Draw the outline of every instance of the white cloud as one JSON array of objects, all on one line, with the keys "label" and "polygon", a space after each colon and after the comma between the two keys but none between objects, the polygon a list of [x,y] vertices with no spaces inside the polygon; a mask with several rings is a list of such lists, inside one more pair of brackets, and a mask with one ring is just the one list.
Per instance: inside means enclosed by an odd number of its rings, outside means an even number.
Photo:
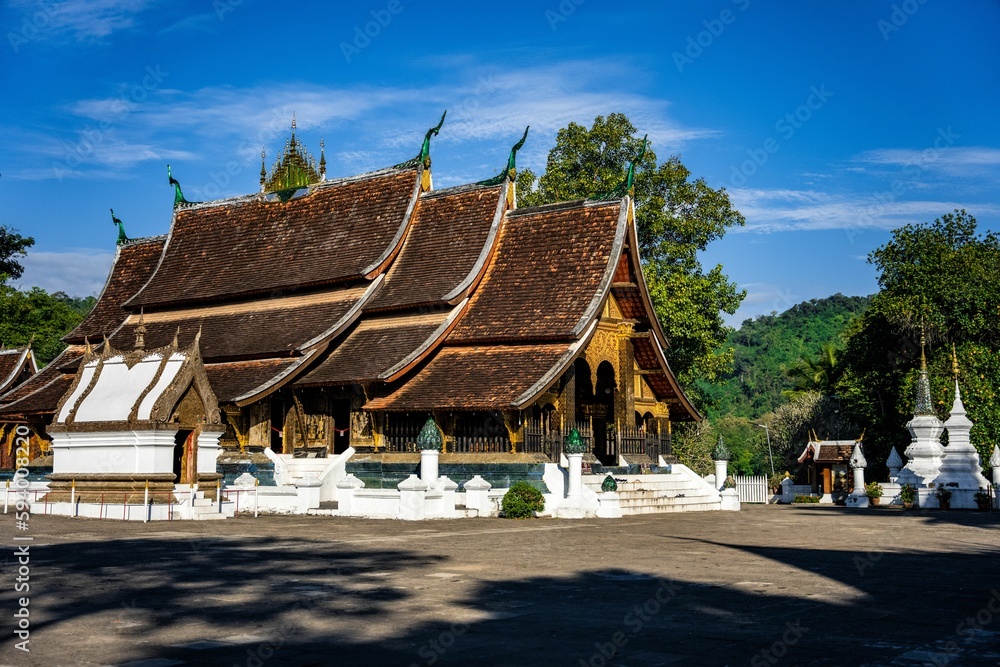
[{"label": "white cloud", "polygon": [[1000,204],[971,204],[967,202],[939,200],[898,201],[888,193],[869,197],[838,195],[809,190],[767,189],[735,189],[728,191],[735,206],[746,217],[746,227],[732,229],[733,233],[830,230],[893,229],[909,223],[927,222],[956,209],[964,208],[976,215],[1000,215]]},{"label": "white cloud", "polygon": [[856,161],[869,164],[898,167],[915,167],[944,172],[951,175],[974,175],[981,172],[984,167],[1000,167],[1000,149],[987,147],[933,147],[921,150],[909,149],[877,149],[864,152],[856,157]]},{"label": "white cloud", "polygon": [[38,29],[40,35],[67,36],[80,41],[98,40],[118,31],[137,26],[136,16],[153,5],[156,0],[64,0],[60,2],[48,2],[37,0],[11,0],[10,5],[13,9],[21,11]]},{"label": "white cloud", "polygon": [[61,291],[73,296],[83,297],[98,294],[104,286],[115,254],[93,249],[80,249],[80,250],[61,252],[29,252],[21,262],[25,269],[24,273],[17,285],[20,289],[27,289],[34,286],[40,287],[50,293]]},{"label": "white cloud", "polygon": [[63,159],[80,144],[97,136],[99,147],[87,148],[79,170],[112,166],[126,169],[145,160],[199,160],[215,168],[235,158],[257,161],[262,146],[273,156],[286,136],[293,111],[302,134],[325,135],[328,147],[337,146],[347,159],[344,167],[365,170],[388,165],[415,153],[424,132],[445,108],[450,111],[444,128],[435,143],[475,155],[480,143],[489,145],[490,156],[484,156],[484,162],[500,162],[526,126],[531,125],[531,138],[520,156],[522,165],[541,167],[558,130],[572,121],[589,125],[597,115],[623,111],[663,155],[675,152],[686,142],[716,134],[711,129],[687,127],[669,118],[669,101],[633,93],[616,84],[624,76],[621,65],[576,61],[549,66],[506,70],[466,66],[448,78],[456,82],[423,88],[356,86],[334,88],[308,83],[264,83],[250,87],[214,86],[189,91],[161,88],[145,91],[140,101],[129,96],[129,84],[106,96],[79,100],[59,110],[72,118],[62,126],[74,128],[72,136],[57,128],[30,142],[17,140],[27,173],[44,174],[44,170],[28,168],[33,158]]}]

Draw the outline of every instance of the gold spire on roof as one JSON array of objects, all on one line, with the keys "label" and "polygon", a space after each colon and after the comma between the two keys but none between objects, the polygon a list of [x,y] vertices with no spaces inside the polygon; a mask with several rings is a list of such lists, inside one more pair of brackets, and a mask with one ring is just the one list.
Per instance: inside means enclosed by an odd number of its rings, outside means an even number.
[{"label": "gold spire on roof", "polygon": [[952,346],[952,372],[955,379],[957,383],[959,372],[959,367],[958,363],[956,346],[953,341]]},{"label": "gold spire on roof", "polygon": [[296,118],[293,111],[290,137],[286,142],[282,157],[273,163],[269,175],[264,171],[264,155],[262,151],[262,161],[261,180],[262,192],[276,192],[304,187],[325,180],[325,155],[323,151],[325,145],[321,141],[321,160],[319,165],[311,154],[305,149],[295,135],[297,124]]},{"label": "gold spire on roof", "polygon": [[135,330],[135,349],[140,351],[145,349],[144,336],[147,330],[143,322],[144,314],[143,309],[141,309],[137,328]]}]

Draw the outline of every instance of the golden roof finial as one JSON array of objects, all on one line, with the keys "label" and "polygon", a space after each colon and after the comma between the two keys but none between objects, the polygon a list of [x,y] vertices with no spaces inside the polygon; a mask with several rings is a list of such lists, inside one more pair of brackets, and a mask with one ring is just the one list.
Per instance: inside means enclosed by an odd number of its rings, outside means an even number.
[{"label": "golden roof finial", "polygon": [[957,381],[959,373],[959,367],[957,357],[957,351],[954,342],[952,344],[952,369],[953,375],[956,381]]},{"label": "golden roof finial", "polygon": [[144,350],[145,345],[144,342],[144,335],[147,331],[144,322],[144,309],[141,309],[138,325],[135,331],[135,349],[140,351]]}]

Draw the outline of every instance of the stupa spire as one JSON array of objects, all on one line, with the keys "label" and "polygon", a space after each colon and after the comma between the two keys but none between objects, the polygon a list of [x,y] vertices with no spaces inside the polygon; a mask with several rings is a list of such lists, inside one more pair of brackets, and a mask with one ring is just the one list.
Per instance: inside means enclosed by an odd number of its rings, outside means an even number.
[{"label": "stupa spire", "polygon": [[930,389],[929,379],[925,349],[926,345],[925,329],[922,326],[920,339],[921,353],[920,369],[917,384],[917,389],[915,415],[931,415],[935,414],[933,408]]}]

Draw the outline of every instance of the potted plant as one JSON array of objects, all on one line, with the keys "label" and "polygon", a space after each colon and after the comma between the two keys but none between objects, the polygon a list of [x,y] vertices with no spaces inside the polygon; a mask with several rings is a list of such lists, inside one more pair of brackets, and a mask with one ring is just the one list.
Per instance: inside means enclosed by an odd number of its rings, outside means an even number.
[{"label": "potted plant", "polygon": [[989,488],[981,487],[974,493],[973,497],[977,505],[979,511],[989,511],[991,504],[991,494]]},{"label": "potted plant", "polygon": [[916,487],[912,484],[903,484],[900,490],[900,499],[903,505],[904,509],[911,509],[916,498],[917,494]]},{"label": "potted plant", "polygon": [[781,486],[781,482],[789,475],[775,474],[770,477],[769,482],[771,489],[773,494],[780,494],[782,491]]},{"label": "potted plant", "polygon": [[865,495],[868,497],[870,504],[874,506],[879,504],[879,500],[883,494],[882,486],[877,482],[873,481],[865,485]]},{"label": "potted plant", "polygon": [[937,499],[942,510],[950,510],[950,500],[953,492],[942,485],[939,485],[935,492],[935,496]]}]

